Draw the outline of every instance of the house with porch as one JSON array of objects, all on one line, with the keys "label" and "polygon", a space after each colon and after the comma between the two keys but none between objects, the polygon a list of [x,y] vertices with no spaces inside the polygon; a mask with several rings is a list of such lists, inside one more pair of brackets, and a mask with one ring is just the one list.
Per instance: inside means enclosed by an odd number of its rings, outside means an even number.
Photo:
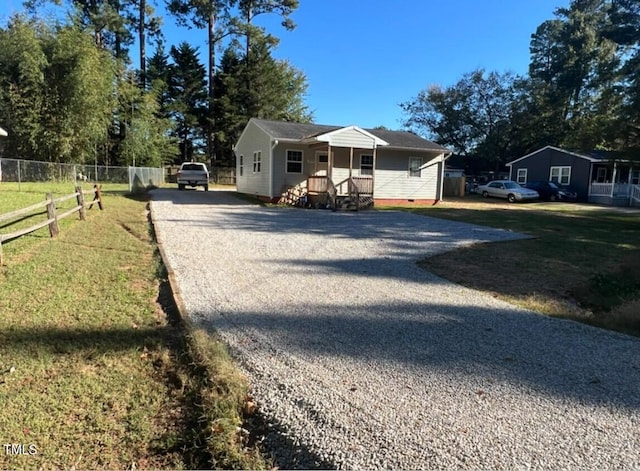
[{"label": "house with porch", "polygon": [[535,180],[553,181],[562,185],[571,186],[578,194],[579,200],[595,203],[616,206],[640,206],[640,161],[617,158],[614,153],[602,151],[580,152],[574,152],[551,146],[547,146],[543,148],[512,161],[506,164],[510,171],[510,179],[522,184]]},{"label": "house with porch", "polygon": [[434,203],[442,199],[445,164],[446,158],[452,154],[448,149],[409,132],[361,128],[357,126],[346,127],[266,120],[253,118],[247,124],[234,148],[236,159],[236,183],[238,192],[255,196],[265,201],[278,202],[336,209],[342,205],[355,210],[378,204],[417,204]]}]

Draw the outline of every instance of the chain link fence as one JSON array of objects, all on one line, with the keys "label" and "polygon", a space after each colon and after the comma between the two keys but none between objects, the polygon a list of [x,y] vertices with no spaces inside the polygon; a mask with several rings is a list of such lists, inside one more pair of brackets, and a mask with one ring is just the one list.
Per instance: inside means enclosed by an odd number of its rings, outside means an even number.
[{"label": "chain link fence", "polygon": [[150,187],[159,186],[164,183],[164,168],[108,166],[56,163],[14,159],[0,158],[0,182],[62,182],[79,182],[88,181],[96,183],[128,183],[130,191],[134,192],[143,190]]}]

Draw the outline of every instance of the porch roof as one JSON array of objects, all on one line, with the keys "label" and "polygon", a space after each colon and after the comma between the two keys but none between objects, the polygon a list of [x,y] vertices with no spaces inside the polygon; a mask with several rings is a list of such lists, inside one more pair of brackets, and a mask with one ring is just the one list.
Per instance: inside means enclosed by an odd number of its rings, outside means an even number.
[{"label": "porch roof", "polygon": [[304,143],[324,142],[332,146],[343,147],[350,147],[364,149],[373,149],[382,146],[388,146],[387,142],[367,131],[354,125],[341,128],[307,137],[300,141]]},{"label": "porch roof", "polygon": [[335,137],[342,131],[346,132],[347,129],[358,129],[364,135],[370,135],[380,143],[384,142],[386,148],[429,151],[441,153],[451,153],[449,149],[407,131],[395,131],[376,129],[366,129],[353,126],[349,127],[276,121],[251,118],[254,123],[274,139],[292,142],[301,142],[319,137],[323,135]]}]

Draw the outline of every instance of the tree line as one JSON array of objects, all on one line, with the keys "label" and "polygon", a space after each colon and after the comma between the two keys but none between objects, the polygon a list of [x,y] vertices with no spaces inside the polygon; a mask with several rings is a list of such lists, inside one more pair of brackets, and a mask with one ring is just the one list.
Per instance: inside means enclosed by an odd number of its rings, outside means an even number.
[{"label": "tree line", "polygon": [[[66,163],[98,163],[106,165],[142,165],[157,166],[167,163],[194,160],[230,165],[234,160],[232,147],[250,117],[308,122],[313,118],[304,101],[307,88],[307,76],[287,61],[275,59],[271,54],[279,39],[254,23],[257,15],[279,15],[286,30],[296,27],[290,17],[298,6],[298,0],[168,0],[166,9],[184,26],[202,30],[207,43],[206,64],[202,63],[199,49],[186,42],[165,45],[161,18],[156,16],[150,0],[28,0],[23,13],[15,15],[0,29],[0,124],[10,135],[3,140],[3,156]],[[43,20],[38,14],[50,1],[65,9],[65,20]],[[130,47],[138,40],[139,63],[133,64],[130,57]],[[149,43],[155,46],[152,55],[146,54]]]},{"label": "tree line", "polygon": [[455,84],[445,87],[434,85],[420,91],[416,97],[402,104],[406,126],[469,158],[472,169],[489,168],[499,169],[505,163],[547,145],[553,145],[579,151],[604,150],[614,151],[622,158],[640,158],[640,3],[636,0],[572,0],[567,8],[556,8],[554,18],[543,22],[531,36],[529,72],[523,77],[507,72],[475,70],[463,75]]}]

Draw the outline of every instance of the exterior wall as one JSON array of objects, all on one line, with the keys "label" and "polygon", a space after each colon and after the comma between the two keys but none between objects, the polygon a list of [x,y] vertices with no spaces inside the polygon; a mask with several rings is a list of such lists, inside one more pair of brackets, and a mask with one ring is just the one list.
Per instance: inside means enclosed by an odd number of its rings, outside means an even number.
[{"label": "exterior wall", "polygon": [[561,166],[566,166],[571,167],[570,184],[578,193],[578,198],[582,200],[587,200],[590,177],[591,161],[551,148],[545,148],[520,161],[516,162],[511,165],[510,179],[516,180],[518,169],[527,169],[527,181],[535,181],[537,180],[548,181],[550,176],[550,167]]},{"label": "exterior wall", "polygon": [[[441,154],[437,155],[413,151],[397,151],[379,149],[375,174],[374,198],[381,200],[385,199],[402,200],[426,200],[431,201],[439,199],[439,184],[442,165]],[[421,157],[423,164],[420,177],[409,177],[409,161],[410,157]]]},{"label": "exterior wall", "polygon": [[[376,201],[393,200],[395,204],[401,201],[410,202],[419,200],[425,202],[431,203],[439,198],[439,184],[441,169],[441,154],[437,155],[416,151],[387,150],[380,147],[377,151],[374,188],[374,197]],[[333,181],[337,184],[349,177],[350,148],[332,148],[334,158]],[[374,152],[370,150],[354,149],[352,175],[356,177],[362,176],[360,170],[360,163],[361,155],[370,155]],[[409,159],[412,157],[422,158],[423,166],[420,177],[409,177]]]},{"label": "exterior wall", "polygon": [[[270,155],[271,140],[269,136],[251,121],[238,141],[235,151],[236,157],[236,185],[238,193],[244,193],[254,195],[261,197],[268,197],[270,193],[269,185],[271,168]],[[261,167],[260,172],[253,173],[253,155],[255,151],[261,151]],[[240,163],[240,156],[243,155],[243,167],[241,172]]]},{"label": "exterior wall", "polygon": [[[315,150],[311,149],[307,146],[293,143],[280,142],[275,148],[273,152],[274,165],[273,184],[273,192],[275,197],[285,192],[288,187],[292,187],[305,181],[309,176],[314,174],[315,168]],[[302,151],[303,155],[302,169],[302,173],[286,173],[287,161],[287,150],[291,150]]]}]

